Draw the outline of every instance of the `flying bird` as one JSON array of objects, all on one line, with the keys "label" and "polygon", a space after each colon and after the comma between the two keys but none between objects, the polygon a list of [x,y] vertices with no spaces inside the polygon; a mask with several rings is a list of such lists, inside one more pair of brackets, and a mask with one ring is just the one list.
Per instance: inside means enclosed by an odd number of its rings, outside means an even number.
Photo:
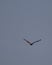
[{"label": "flying bird", "polygon": [[25,41],[31,45],[32,45],[37,42],[41,41],[43,39],[38,40],[34,42],[31,42],[25,39],[23,40]]}]

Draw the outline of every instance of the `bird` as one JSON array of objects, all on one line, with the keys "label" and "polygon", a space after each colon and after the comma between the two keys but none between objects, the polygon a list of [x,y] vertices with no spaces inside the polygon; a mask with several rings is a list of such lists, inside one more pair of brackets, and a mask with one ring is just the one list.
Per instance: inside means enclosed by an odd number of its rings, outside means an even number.
[{"label": "bird", "polygon": [[26,41],[29,45],[33,45],[33,44],[42,40],[43,39],[40,39],[34,42],[31,42],[26,39],[23,40]]}]

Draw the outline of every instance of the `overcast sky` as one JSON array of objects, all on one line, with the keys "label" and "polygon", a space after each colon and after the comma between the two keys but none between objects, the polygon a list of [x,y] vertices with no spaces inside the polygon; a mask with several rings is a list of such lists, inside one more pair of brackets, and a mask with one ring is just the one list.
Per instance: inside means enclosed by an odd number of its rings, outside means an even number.
[{"label": "overcast sky", "polygon": [[[52,0],[0,0],[0,65],[52,65]],[[41,39],[43,40],[31,46],[28,44],[23,40],[24,38],[32,42],[36,41],[37,40]]]}]

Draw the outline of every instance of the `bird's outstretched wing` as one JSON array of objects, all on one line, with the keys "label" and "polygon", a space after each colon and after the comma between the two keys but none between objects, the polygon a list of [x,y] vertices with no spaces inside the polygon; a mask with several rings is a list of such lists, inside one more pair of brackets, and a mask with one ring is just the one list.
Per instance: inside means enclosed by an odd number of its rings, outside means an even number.
[{"label": "bird's outstretched wing", "polygon": [[29,41],[25,39],[24,40],[31,45],[32,43]]},{"label": "bird's outstretched wing", "polygon": [[32,43],[25,39],[24,38],[25,41],[31,45],[32,45],[37,42],[41,41],[43,39],[38,40],[34,42],[32,42]]},{"label": "bird's outstretched wing", "polygon": [[38,40],[32,43],[32,45],[37,42],[41,41],[43,39],[39,39],[41,40]]}]

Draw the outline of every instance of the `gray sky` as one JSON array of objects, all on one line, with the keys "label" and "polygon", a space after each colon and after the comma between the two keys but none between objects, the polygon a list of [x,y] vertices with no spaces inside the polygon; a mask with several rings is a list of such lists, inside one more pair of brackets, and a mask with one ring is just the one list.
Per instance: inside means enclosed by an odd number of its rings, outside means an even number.
[{"label": "gray sky", "polygon": [[[52,0],[0,0],[0,65],[52,65]],[[32,42],[40,39],[41,37],[42,41],[37,43],[32,46],[28,45],[23,39],[25,38]]]}]

